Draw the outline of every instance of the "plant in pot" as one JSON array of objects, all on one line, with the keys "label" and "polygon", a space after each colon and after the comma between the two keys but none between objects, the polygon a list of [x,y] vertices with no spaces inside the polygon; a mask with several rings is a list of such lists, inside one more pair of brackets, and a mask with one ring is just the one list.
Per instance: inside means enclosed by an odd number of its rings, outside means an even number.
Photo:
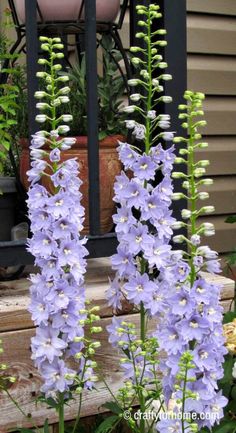
[{"label": "plant in pot", "polygon": [[[99,137],[100,191],[101,234],[110,232],[113,226],[112,216],[114,212],[113,191],[113,187],[116,175],[121,172],[121,166],[116,149],[119,141],[124,139],[124,122],[123,115],[119,112],[123,102],[123,97],[125,89],[125,79],[120,73],[120,68],[119,63],[121,59],[121,53],[114,49],[112,39],[108,36],[103,36],[101,42],[103,58],[103,75],[98,77]],[[83,205],[86,209],[85,224],[85,233],[89,233],[88,184],[87,142],[86,87],[86,73],[85,56],[83,55],[80,63],[69,69],[67,74],[71,91],[69,111],[73,116],[73,120],[70,124],[70,136],[76,137],[76,142],[71,149],[66,152],[64,158],[68,159],[72,157],[77,157],[80,164],[80,176],[83,181],[82,189],[83,199]],[[22,140],[21,144],[23,148],[20,160],[20,170],[22,182],[27,189],[28,186],[26,173],[29,167],[29,152],[27,140]],[[48,183],[47,177],[42,182]]]},{"label": "plant in pot", "polygon": [[9,159],[9,152],[12,145],[12,141],[11,128],[17,123],[16,119],[18,87],[12,82],[12,77],[16,72],[15,68],[11,66],[11,62],[14,58],[14,56],[8,53],[9,45],[9,41],[3,29],[0,33],[0,218],[1,222],[0,229],[0,241],[6,241],[11,239],[11,230],[15,221],[16,186]]}]

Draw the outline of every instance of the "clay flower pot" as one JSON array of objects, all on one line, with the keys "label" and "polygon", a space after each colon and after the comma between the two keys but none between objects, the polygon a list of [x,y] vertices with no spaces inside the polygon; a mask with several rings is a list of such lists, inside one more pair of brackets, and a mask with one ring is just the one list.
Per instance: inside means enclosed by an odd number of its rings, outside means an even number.
[{"label": "clay flower pot", "polygon": [[[82,0],[38,0],[38,4],[41,11],[43,17],[45,21],[76,21],[79,15],[82,2]],[[120,0],[96,0],[97,12],[97,21],[109,22],[113,22],[117,15],[120,8]],[[22,24],[25,23],[25,0],[15,0],[15,5],[17,13],[19,20]],[[81,18],[84,19],[84,11],[83,9]],[[40,18],[38,15],[38,19],[40,22]]]},{"label": "clay flower pot", "polygon": [[[118,158],[118,154],[116,149],[119,141],[124,141],[124,137],[120,135],[107,137],[99,142],[99,146],[100,188],[100,209],[101,231],[102,234],[109,233],[113,226],[112,216],[115,212],[115,204],[113,200],[114,193],[113,188],[116,176],[119,174],[122,168],[121,163]],[[76,137],[76,144],[73,145],[71,149],[62,153],[62,160],[65,160],[77,157],[80,167],[80,177],[84,184],[80,187],[83,195],[82,204],[85,208],[84,234],[89,233],[89,212],[88,193],[89,189],[88,170],[88,164],[87,160],[88,156],[87,147],[87,136],[82,136],[80,137]],[[21,181],[27,190],[29,186],[26,173],[30,166],[28,139],[22,139],[20,143],[22,149],[20,161],[20,173]],[[46,177],[42,180],[42,184],[49,190],[51,190],[50,180]]]}]

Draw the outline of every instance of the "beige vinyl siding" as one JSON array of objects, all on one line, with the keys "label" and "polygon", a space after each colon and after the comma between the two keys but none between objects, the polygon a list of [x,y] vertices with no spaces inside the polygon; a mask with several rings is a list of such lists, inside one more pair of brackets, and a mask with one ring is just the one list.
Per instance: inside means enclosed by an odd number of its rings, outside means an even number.
[{"label": "beige vinyl siding", "polygon": [[227,15],[231,15],[236,16],[236,4],[235,0],[187,0],[187,5],[188,11],[202,12],[216,14]]},{"label": "beige vinyl siding", "polygon": [[188,12],[188,88],[206,93],[206,100],[204,106],[208,124],[204,131],[204,141],[208,141],[209,148],[198,152],[198,158],[209,159],[211,163],[206,173],[214,179],[214,185],[208,188],[210,199],[205,203],[215,205],[215,214],[201,220],[214,222],[216,229],[216,236],[208,239],[210,246],[221,253],[227,253],[236,247],[236,225],[226,224],[225,219],[227,215],[236,213],[236,4],[235,0],[187,0]]}]

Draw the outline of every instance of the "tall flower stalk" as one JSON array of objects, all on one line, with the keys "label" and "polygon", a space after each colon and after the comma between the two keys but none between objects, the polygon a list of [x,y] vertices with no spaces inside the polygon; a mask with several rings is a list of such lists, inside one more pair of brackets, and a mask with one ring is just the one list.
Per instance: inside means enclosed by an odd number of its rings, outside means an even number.
[{"label": "tall flower stalk", "polygon": [[[170,208],[172,192],[171,171],[175,157],[172,146],[166,149],[159,143],[162,138],[169,140],[173,139],[173,133],[165,131],[170,127],[170,116],[165,114],[157,114],[155,108],[159,102],[171,102],[171,98],[163,95],[162,82],[171,79],[170,75],[162,72],[167,66],[158,48],[164,47],[167,42],[159,38],[167,32],[163,29],[152,32],[153,21],[161,17],[159,6],[151,4],[149,7],[137,6],[137,13],[146,18],[137,22],[142,30],[135,35],[142,40],[142,47],[131,47],[132,63],[138,67],[137,77],[129,80],[129,85],[138,92],[131,95],[132,105],[127,106],[123,111],[140,115],[141,123],[131,118],[125,122],[135,140],[140,142],[140,148],[144,147],[144,153],[132,144],[121,142],[119,146],[119,157],[127,173],[123,172],[117,177],[115,185],[115,200],[118,205],[117,213],[114,217],[119,245],[116,254],[111,258],[116,275],[108,292],[108,303],[118,311],[124,299],[129,302],[140,316],[140,332],[134,324],[114,317],[108,328],[110,335],[109,339],[112,345],[119,348],[122,354],[121,364],[124,371],[125,383],[123,388],[119,390],[118,400],[121,410],[128,409],[137,397],[142,415],[151,406],[154,399],[162,402],[158,372],[159,356],[157,338],[147,332],[149,318],[160,316],[165,309],[166,299],[168,291],[168,266],[171,260],[171,248],[169,244],[172,233],[171,225],[174,221]],[[148,427],[143,415],[137,422],[131,416],[128,422],[132,429],[141,433],[152,431],[153,425]],[[156,135],[157,128],[164,130]]]},{"label": "tall flower stalk", "polygon": [[[218,390],[217,380],[223,377],[222,365],[226,351],[223,345],[224,341],[222,333],[222,308],[219,304],[220,290],[219,286],[206,280],[203,270],[212,274],[220,272],[218,255],[207,246],[202,245],[203,236],[212,236],[215,232],[213,224],[199,221],[197,217],[214,212],[214,206],[200,206],[201,200],[208,199],[209,193],[202,191],[202,186],[212,184],[212,180],[204,177],[209,161],[205,160],[197,161],[195,153],[197,149],[206,148],[208,143],[203,142],[198,129],[207,123],[203,120],[199,120],[199,116],[203,116],[202,102],[204,98],[204,94],[186,91],[184,96],[187,103],[179,106],[181,112],[179,117],[183,120],[182,126],[188,133],[187,138],[177,137],[173,140],[177,143],[184,142],[184,147],[180,149],[180,157],[176,158],[176,163],[186,164],[188,173],[178,172],[173,172],[173,178],[183,178],[183,186],[185,193],[174,193],[173,198],[177,200],[185,197],[188,203],[188,208],[182,210],[183,221],[174,223],[175,228],[185,227],[189,236],[177,235],[172,239],[177,243],[187,243],[188,251],[182,251],[183,260],[188,267],[188,273],[182,281],[178,280],[174,285],[174,289],[168,298],[168,306],[165,317],[158,332],[160,347],[166,351],[167,357],[163,366],[164,380],[163,378],[164,393],[167,401],[171,398],[181,405],[182,414],[184,417],[184,412],[195,414],[195,418],[187,419],[187,427],[183,420],[177,432],[195,431],[204,426],[211,428],[214,424],[219,422],[223,415],[223,408],[226,404],[226,400]],[[188,353],[191,357],[190,381],[183,386],[183,378],[178,371],[178,363],[184,353]],[[166,420],[156,426],[161,433],[173,428],[175,420]]]},{"label": "tall flower stalk", "polygon": [[[81,205],[79,166],[76,159],[65,159],[63,151],[71,148],[75,139],[62,136],[70,130],[66,123],[72,120],[69,114],[56,115],[58,107],[69,102],[69,87],[64,85],[69,78],[59,73],[62,67],[58,61],[63,57],[61,39],[41,37],[41,47],[47,56],[38,60],[44,69],[36,74],[41,80],[45,90],[37,91],[35,96],[39,101],[36,107],[42,112],[35,117],[39,123],[46,125],[45,129],[34,134],[31,143],[31,168],[28,172],[28,177],[31,184],[28,195],[29,216],[31,221],[32,238],[28,242],[30,251],[35,257],[35,264],[39,269],[39,273],[31,276],[31,302],[29,308],[36,327],[36,335],[32,339],[32,357],[43,379],[42,391],[46,398],[51,397],[56,404],[59,420],[59,433],[64,433],[64,402],[72,397],[73,391],[80,395],[79,410],[81,406],[82,392],[84,388],[91,389],[96,378],[93,372],[95,362],[91,360],[99,343],[84,335],[84,325],[88,323],[91,334],[101,331],[93,323],[99,319],[96,307],[87,309],[85,299],[84,276],[86,269],[86,239],[80,237],[84,219],[84,209]],[[70,364],[71,357],[78,362],[72,368]],[[44,149],[45,143],[50,147],[49,152]],[[79,413],[75,425],[76,430],[79,420]]]}]

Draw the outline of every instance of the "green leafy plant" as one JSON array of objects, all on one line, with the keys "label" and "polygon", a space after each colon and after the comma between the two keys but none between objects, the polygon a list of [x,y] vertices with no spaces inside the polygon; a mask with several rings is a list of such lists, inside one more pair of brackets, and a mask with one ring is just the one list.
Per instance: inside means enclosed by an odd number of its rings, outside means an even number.
[{"label": "green leafy plant", "polygon": [[14,65],[14,62],[19,55],[10,53],[11,40],[6,35],[6,29],[11,27],[11,21],[9,21],[9,12],[5,12],[5,22],[0,33],[0,175],[7,175],[12,174],[9,159],[9,151],[13,144],[14,131],[13,127],[16,127],[17,123],[17,116],[18,106],[17,101],[19,92],[19,88],[14,80],[18,73],[17,69]]},{"label": "green leafy plant", "polygon": [[[120,108],[125,90],[125,81],[121,74],[119,63],[122,57],[120,52],[114,48],[114,44],[109,36],[106,35],[102,37],[101,44],[103,56],[103,74],[97,77],[98,83],[99,135],[100,140],[110,135],[120,134],[124,132],[124,120],[123,116],[120,112]],[[71,126],[71,135],[87,135],[87,119],[86,98],[87,94],[86,87],[86,70],[85,55],[83,55],[81,62],[73,67],[68,73],[70,80],[71,94],[70,98],[69,111],[74,117]]]}]

